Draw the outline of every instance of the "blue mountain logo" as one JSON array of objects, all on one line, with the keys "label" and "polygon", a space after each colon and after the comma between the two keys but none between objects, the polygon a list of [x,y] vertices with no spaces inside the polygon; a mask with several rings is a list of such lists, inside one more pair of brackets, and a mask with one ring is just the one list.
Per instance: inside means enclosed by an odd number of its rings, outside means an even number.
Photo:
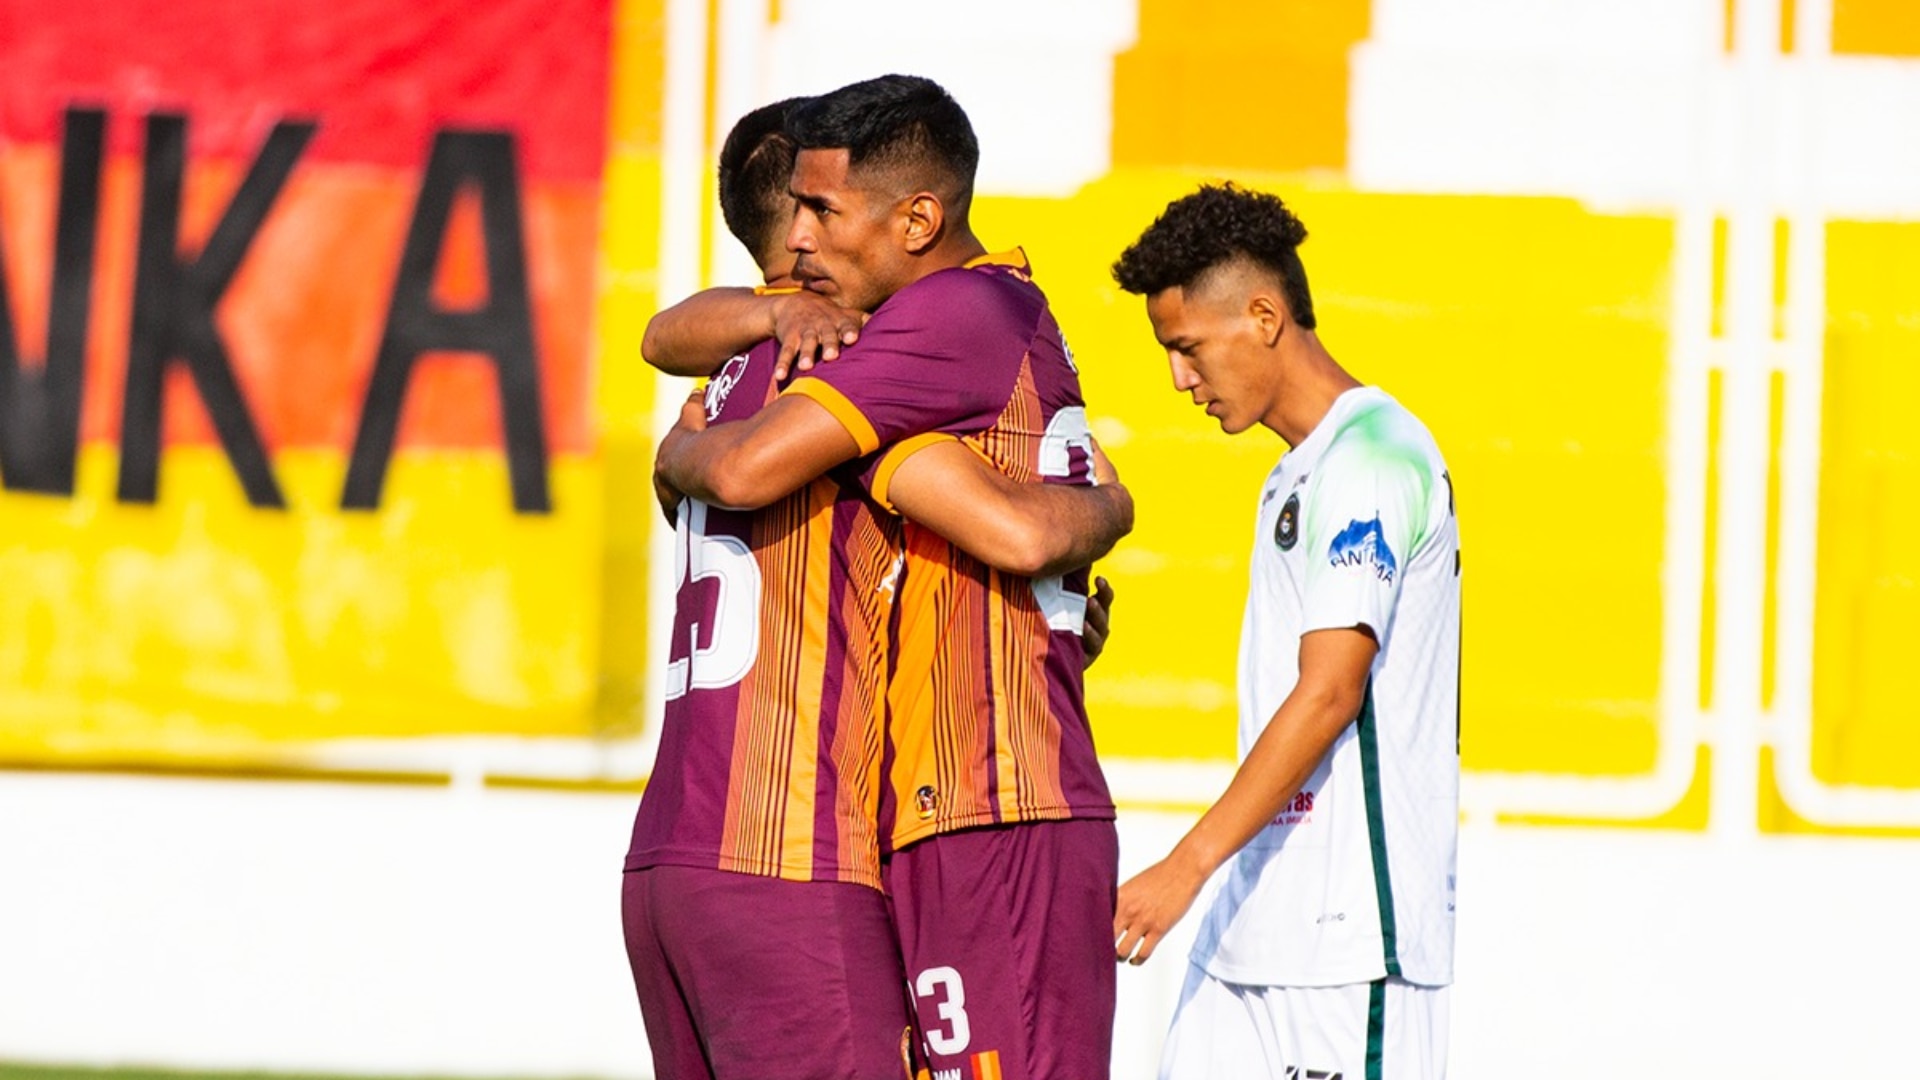
[{"label": "blue mountain logo", "polygon": [[1377,515],[1368,521],[1353,520],[1334,538],[1329,551],[1329,563],[1334,566],[1369,566],[1381,581],[1390,584],[1397,569],[1397,561],[1386,540],[1380,519]]}]

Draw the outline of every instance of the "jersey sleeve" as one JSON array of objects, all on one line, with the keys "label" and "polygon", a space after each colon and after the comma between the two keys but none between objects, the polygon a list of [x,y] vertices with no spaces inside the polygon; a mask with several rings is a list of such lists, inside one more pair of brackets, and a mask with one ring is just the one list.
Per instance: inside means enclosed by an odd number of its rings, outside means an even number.
[{"label": "jersey sleeve", "polygon": [[859,340],[833,361],[815,366],[806,376],[794,380],[785,393],[808,396],[828,409],[852,434],[862,454],[932,431],[960,435],[984,430],[995,421],[1011,397],[1031,335],[1031,319],[1023,330],[1019,298],[982,274],[957,269],[933,275],[903,290],[880,308],[862,330]]},{"label": "jersey sleeve", "polygon": [[1366,625],[1383,642],[1390,628],[1408,562],[1426,532],[1428,502],[1433,492],[1433,477],[1425,462],[1417,456],[1363,441],[1331,448],[1318,469],[1302,525],[1302,539],[1308,554],[1304,583],[1302,632]]}]

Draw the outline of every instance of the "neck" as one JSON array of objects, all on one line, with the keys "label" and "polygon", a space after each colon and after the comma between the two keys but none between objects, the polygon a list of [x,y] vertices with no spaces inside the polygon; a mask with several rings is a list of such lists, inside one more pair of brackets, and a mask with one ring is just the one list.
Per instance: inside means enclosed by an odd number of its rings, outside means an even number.
[{"label": "neck", "polygon": [[1287,328],[1292,342],[1283,344],[1280,362],[1286,374],[1276,398],[1276,405],[1261,422],[1293,447],[1299,446],[1324,419],[1340,394],[1363,385],[1338,365],[1313,332],[1292,325]]},{"label": "neck", "polygon": [[939,241],[915,257],[910,264],[912,274],[905,285],[939,271],[963,266],[987,252],[985,246],[978,240],[966,224],[944,232]]}]

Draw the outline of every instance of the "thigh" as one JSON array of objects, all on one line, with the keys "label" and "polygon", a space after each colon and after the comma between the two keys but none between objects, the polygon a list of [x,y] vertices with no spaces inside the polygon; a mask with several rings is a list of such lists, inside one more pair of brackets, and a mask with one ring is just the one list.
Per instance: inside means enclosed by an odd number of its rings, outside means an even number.
[{"label": "thigh", "polygon": [[1161,1080],[1262,1080],[1287,1076],[1274,1024],[1266,1014],[1264,1005],[1248,988],[1225,983],[1208,975],[1199,965],[1189,964],[1164,1046],[1159,1073]]},{"label": "thigh", "polygon": [[660,867],[656,922],[663,950],[714,1080],[899,1080],[906,1075],[905,1055],[909,1025],[899,956],[881,893],[865,886],[831,882],[798,882],[698,868]]},{"label": "thigh", "polygon": [[889,891],[923,1045],[935,1080],[1102,1080],[1110,1074],[1115,973],[1111,938],[1118,843],[1112,822],[1075,820],[1031,823],[966,830],[934,837],[893,855],[888,868]]},{"label": "thigh", "polygon": [[1414,985],[1395,978],[1385,980],[1385,992],[1377,1039],[1381,1049],[1382,1080],[1444,1080],[1448,1055],[1450,1023],[1450,988]]},{"label": "thigh", "polygon": [[657,1078],[680,1080],[712,1080],[696,1028],[691,1005],[678,985],[656,926],[655,886],[662,869],[657,867],[623,873],[622,916],[626,949]]}]

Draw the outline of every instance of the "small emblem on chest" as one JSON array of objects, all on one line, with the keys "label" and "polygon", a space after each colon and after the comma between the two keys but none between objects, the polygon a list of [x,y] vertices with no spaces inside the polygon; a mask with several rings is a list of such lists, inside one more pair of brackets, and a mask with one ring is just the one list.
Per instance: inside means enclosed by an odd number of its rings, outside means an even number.
[{"label": "small emblem on chest", "polygon": [[923,785],[916,791],[916,806],[918,817],[922,820],[931,819],[937,811],[939,803],[939,792],[931,785]]},{"label": "small emblem on chest", "polygon": [[1289,551],[1296,545],[1298,535],[1299,497],[1297,491],[1289,494],[1281,509],[1277,519],[1274,534],[1275,543],[1283,551]]}]

